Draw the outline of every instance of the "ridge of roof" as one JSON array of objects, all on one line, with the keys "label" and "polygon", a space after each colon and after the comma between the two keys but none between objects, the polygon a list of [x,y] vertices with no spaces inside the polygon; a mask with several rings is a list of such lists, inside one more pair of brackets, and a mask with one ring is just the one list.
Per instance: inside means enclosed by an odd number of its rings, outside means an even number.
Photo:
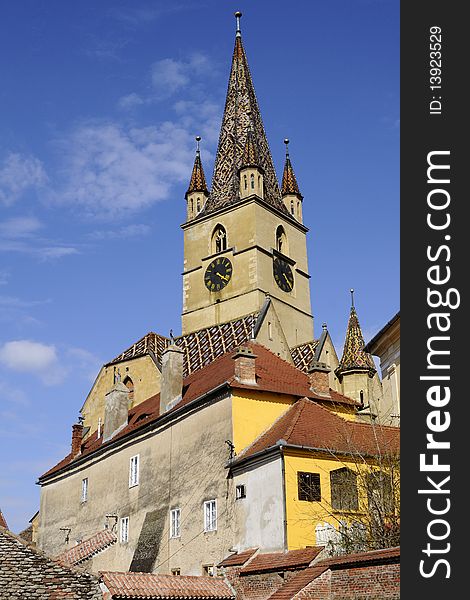
[{"label": "ridge of roof", "polygon": [[243,384],[236,380],[234,374],[234,362],[232,358],[238,346],[221,355],[203,367],[189,374],[183,381],[183,396],[181,401],[164,414],[160,415],[159,393],[153,396],[129,410],[128,424],[111,439],[103,443],[103,434],[98,439],[96,430],[83,442],[81,454],[73,458],[71,452],[57,464],[39,477],[40,482],[45,479],[99,449],[104,448],[156,422],[161,418],[172,418],[173,414],[182,410],[224,386],[229,386],[234,389],[283,394],[295,398],[308,397],[319,402],[356,404],[356,402],[332,391],[330,399],[318,396],[310,389],[307,375],[289,362],[275,354],[258,342],[251,340],[243,344],[252,348],[257,356],[256,363],[257,381],[256,385]]}]

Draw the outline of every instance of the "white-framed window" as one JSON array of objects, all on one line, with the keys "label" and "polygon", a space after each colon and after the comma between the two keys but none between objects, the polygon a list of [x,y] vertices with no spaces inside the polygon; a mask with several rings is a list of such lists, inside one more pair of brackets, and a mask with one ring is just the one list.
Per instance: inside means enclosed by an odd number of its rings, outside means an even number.
[{"label": "white-framed window", "polygon": [[136,455],[130,458],[129,479],[129,487],[135,486],[139,484],[139,455]]},{"label": "white-framed window", "polygon": [[213,531],[217,530],[217,502],[215,499],[204,502],[204,531]]},{"label": "white-framed window", "polygon": [[81,497],[81,501],[82,503],[87,501],[88,497],[88,478],[84,478],[83,480],[82,478]]},{"label": "white-framed window", "polygon": [[181,533],[180,526],[181,528],[181,513],[180,508],[175,508],[170,511],[170,538],[179,538]]},{"label": "white-framed window", "polygon": [[125,517],[120,519],[120,542],[123,543],[127,543],[129,539],[129,517]]},{"label": "white-framed window", "polygon": [[242,485],[237,485],[236,488],[236,499],[242,499],[246,497],[246,487],[243,483]]},{"label": "white-framed window", "polygon": [[203,575],[206,576],[215,576],[215,570],[214,565],[203,565]]}]

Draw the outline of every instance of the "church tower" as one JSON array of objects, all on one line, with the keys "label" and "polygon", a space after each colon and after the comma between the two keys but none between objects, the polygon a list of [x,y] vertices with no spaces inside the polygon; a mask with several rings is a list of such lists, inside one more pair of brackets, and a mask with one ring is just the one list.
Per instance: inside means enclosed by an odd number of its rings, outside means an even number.
[{"label": "church tower", "polygon": [[306,241],[307,228],[302,223],[302,199],[287,151],[282,190],[279,186],[261,117],[241,36],[240,23],[241,13],[236,13],[237,29],[225,105],[210,192],[206,187],[198,144],[194,168],[187,194],[187,220],[182,226],[184,233],[184,257],[182,335],[260,312],[268,296],[289,348],[314,340],[311,309]]}]

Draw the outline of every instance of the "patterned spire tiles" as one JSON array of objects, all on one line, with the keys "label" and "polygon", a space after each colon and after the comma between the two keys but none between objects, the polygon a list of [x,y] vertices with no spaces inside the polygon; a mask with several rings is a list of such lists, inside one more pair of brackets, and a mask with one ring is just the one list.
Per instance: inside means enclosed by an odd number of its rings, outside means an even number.
[{"label": "patterned spire tiles", "polygon": [[208,190],[200,156],[200,152],[197,151],[190,181],[187,193],[188,194],[192,192],[203,192],[208,193]]},{"label": "patterned spire tiles", "polygon": [[301,196],[297,181],[294,173],[291,161],[289,155],[287,155],[286,158],[283,174],[281,190],[282,196],[293,194],[299,196]]},{"label": "patterned spire tiles", "polygon": [[367,370],[371,376],[376,372],[375,366],[371,355],[364,351],[365,344],[357,315],[354,306],[352,306],[348,323],[342,358],[336,372],[341,376],[346,372],[356,370]]},{"label": "patterned spire tiles", "polygon": [[252,166],[259,167],[259,154],[258,149],[251,129],[248,132],[241,163],[241,167],[245,167]]},{"label": "patterned spire tiles", "polygon": [[239,169],[242,164],[248,134],[251,130],[258,152],[258,165],[264,172],[264,197],[265,201],[285,214],[289,214],[283,203],[271,155],[261,117],[244,48],[240,37],[236,36],[235,43],[226,99],[212,181],[212,190],[201,215],[208,214],[238,201],[239,197]]}]

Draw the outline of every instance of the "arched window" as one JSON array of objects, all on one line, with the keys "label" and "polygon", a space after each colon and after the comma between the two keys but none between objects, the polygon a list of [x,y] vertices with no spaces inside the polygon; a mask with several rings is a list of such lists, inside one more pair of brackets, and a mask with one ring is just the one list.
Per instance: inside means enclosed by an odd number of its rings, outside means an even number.
[{"label": "arched window", "polygon": [[227,248],[227,237],[225,229],[222,225],[217,225],[213,232],[212,239],[211,247],[212,249],[212,253],[219,253],[225,251]]},{"label": "arched window", "polygon": [[197,213],[199,213],[201,209],[200,200],[199,196],[197,199],[196,210],[197,208]]},{"label": "arched window", "polygon": [[253,189],[254,191],[255,185],[255,180],[253,172],[250,176],[251,189]]},{"label": "arched window", "polygon": [[276,250],[286,255],[288,254],[287,242],[287,238],[283,227],[279,225],[276,231]]},{"label": "arched window", "polygon": [[294,201],[291,201],[291,214],[294,215]]},{"label": "arched window", "polygon": [[300,219],[300,201],[298,201],[297,204],[297,215]]},{"label": "arched window", "polygon": [[132,401],[134,397],[134,385],[132,379],[128,376],[126,376],[123,382],[126,387],[128,388],[129,392],[129,401]]},{"label": "arched window", "polygon": [[245,175],[243,176],[244,184],[244,189],[246,190],[248,186],[247,181],[247,176]]},{"label": "arched window", "polygon": [[350,469],[343,467],[330,472],[331,500],[331,505],[334,510],[347,511],[353,511],[358,510],[359,504],[357,482],[357,475]]},{"label": "arched window", "polygon": [[192,197],[191,200],[191,204],[190,202],[191,208],[191,214],[193,213],[194,209],[194,202]]}]

